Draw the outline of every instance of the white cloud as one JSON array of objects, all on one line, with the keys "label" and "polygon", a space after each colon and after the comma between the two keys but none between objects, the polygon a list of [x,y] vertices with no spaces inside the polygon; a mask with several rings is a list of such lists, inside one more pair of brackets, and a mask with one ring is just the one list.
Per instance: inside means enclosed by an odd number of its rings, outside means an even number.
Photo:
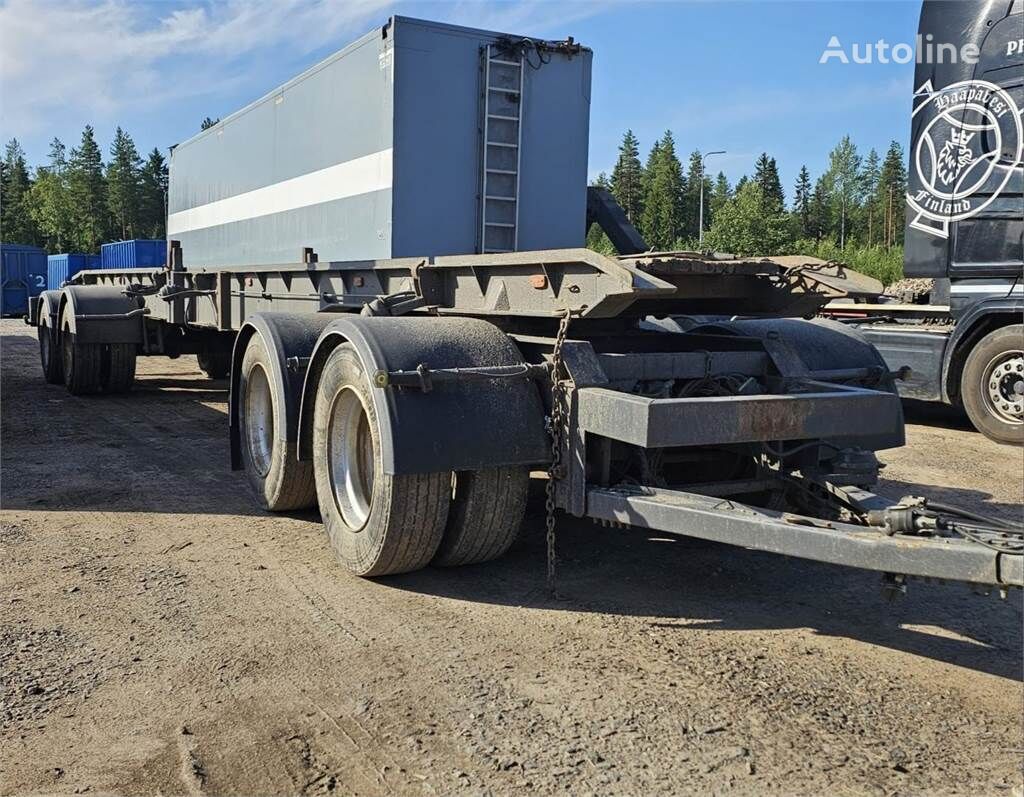
[{"label": "white cloud", "polygon": [[5,134],[26,135],[45,127],[52,117],[109,118],[122,108],[157,107],[175,97],[195,96],[220,90],[245,79],[245,67],[236,63],[241,56],[277,50],[294,58],[310,52],[367,26],[370,19],[382,16],[389,0],[231,0],[217,4],[170,8],[162,4],[125,2],[121,0],[10,0],[0,8],[0,116]]},{"label": "white cloud", "polygon": [[[58,118],[114,124],[126,110],[173,114],[173,100],[225,93],[243,84],[255,97],[271,87],[260,82],[258,66],[260,60],[285,58],[301,65],[302,57],[333,44],[339,48],[397,10],[394,0],[190,0],[177,4],[115,0],[9,0],[0,7],[0,128],[3,136],[30,136],[51,129]],[[607,6],[606,2],[551,3],[544,0],[517,0],[513,2],[405,3],[412,15],[437,17],[463,25],[543,35],[565,35],[564,25],[599,12]]]}]

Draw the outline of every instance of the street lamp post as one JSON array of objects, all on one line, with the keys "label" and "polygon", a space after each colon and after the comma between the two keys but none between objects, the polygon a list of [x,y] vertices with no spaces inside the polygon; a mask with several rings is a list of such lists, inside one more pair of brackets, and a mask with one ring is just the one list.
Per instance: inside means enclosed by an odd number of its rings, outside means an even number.
[{"label": "street lamp post", "polygon": [[699,177],[700,181],[699,223],[699,246],[703,241],[703,235],[704,229],[703,225],[704,209],[704,191],[705,161],[709,156],[716,155],[726,154],[725,151],[712,151],[702,155],[700,162],[700,173]]}]

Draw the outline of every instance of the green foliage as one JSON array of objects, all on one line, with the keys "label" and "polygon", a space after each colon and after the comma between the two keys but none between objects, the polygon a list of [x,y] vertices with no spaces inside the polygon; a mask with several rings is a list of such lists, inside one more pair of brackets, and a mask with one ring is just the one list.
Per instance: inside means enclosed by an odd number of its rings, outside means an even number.
[{"label": "green foliage", "polygon": [[879,233],[871,238],[886,246],[891,246],[902,241],[904,220],[904,198],[907,188],[907,176],[902,147],[897,141],[892,141],[882,164],[874,194],[868,199]]},{"label": "green foliage", "polygon": [[86,125],[79,146],[71,151],[67,172],[68,190],[74,233],[71,250],[87,253],[95,253],[106,239],[109,228],[110,215],[107,205],[107,190],[100,150],[95,140],[93,127]]},{"label": "green foliage", "polygon": [[204,131],[216,125],[220,120],[219,118],[213,119],[208,116],[202,120],[200,130]]},{"label": "green foliage", "polygon": [[107,204],[113,220],[113,231],[123,240],[135,237],[139,224],[141,181],[141,161],[134,143],[130,136],[118,126],[111,148],[111,159],[106,172],[107,194]]},{"label": "green foliage", "polygon": [[840,248],[845,248],[847,235],[851,231],[849,221],[862,197],[862,185],[860,177],[861,160],[856,147],[847,134],[832,151],[829,157],[829,167],[826,177],[833,219],[838,219],[838,230],[833,230],[838,236]]},{"label": "green foliage", "polygon": [[754,182],[760,187],[765,200],[779,209],[784,208],[785,201],[775,159],[769,157],[766,153],[762,153],[755,165]]},{"label": "green foliage", "polygon": [[758,183],[752,180],[746,184],[720,210],[710,230],[705,236],[705,247],[718,251],[729,252],[740,255],[771,255],[784,253],[790,240],[788,217],[778,204],[775,197],[767,197]]},{"label": "green foliage", "polygon": [[644,171],[639,158],[639,142],[631,130],[627,130],[620,146],[618,159],[610,179],[610,190],[632,223],[637,224],[641,217],[643,208],[644,178]]},{"label": "green foliage", "polygon": [[6,242],[34,245],[38,242],[38,231],[31,215],[29,195],[31,187],[31,183],[23,149],[16,139],[12,139],[6,144],[0,175],[0,239]]},{"label": "green foliage", "polygon": [[800,238],[808,238],[815,237],[811,224],[811,206],[813,194],[809,171],[806,166],[802,166],[794,188],[793,214],[795,235]]},{"label": "green foliage", "polygon": [[165,160],[159,150],[154,148],[149,154],[140,171],[139,180],[139,235],[144,238],[161,239],[166,236],[166,206],[168,182],[168,168]]},{"label": "green foliage", "polygon": [[641,218],[641,232],[650,248],[668,250],[682,232],[684,183],[680,163],[676,154],[674,139],[670,131],[666,131],[663,137],[652,150],[645,173],[646,187],[643,212]]},{"label": "green foliage", "polygon": [[848,245],[845,249],[841,249],[837,241],[831,237],[823,240],[803,239],[793,242],[790,248],[791,253],[800,254],[843,263],[854,270],[879,280],[885,285],[889,285],[903,277],[903,246],[895,246],[887,248],[878,245],[856,247]]}]

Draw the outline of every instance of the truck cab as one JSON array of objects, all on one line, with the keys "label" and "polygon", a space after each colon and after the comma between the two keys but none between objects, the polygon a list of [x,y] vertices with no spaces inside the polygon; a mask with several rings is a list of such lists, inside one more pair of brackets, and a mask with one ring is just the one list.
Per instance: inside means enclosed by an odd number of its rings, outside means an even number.
[{"label": "truck cab", "polygon": [[905,277],[929,279],[932,289],[918,297],[883,298],[857,309],[866,316],[860,327],[894,369],[909,365],[912,374],[901,384],[901,396],[962,406],[977,429],[995,441],[1024,445],[1024,127],[1024,2],[1017,0],[953,3],[927,0],[921,11],[911,121],[905,237]]}]

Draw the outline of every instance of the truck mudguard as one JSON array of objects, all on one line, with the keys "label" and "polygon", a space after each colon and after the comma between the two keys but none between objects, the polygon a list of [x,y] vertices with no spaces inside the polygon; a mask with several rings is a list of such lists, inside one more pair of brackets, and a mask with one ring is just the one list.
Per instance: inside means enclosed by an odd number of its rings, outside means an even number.
[{"label": "truck mudguard", "polygon": [[294,443],[298,437],[298,421],[306,365],[321,333],[334,319],[334,315],[320,314],[299,314],[272,312],[260,312],[248,317],[236,336],[232,356],[229,399],[229,431],[232,470],[242,469],[239,418],[239,384],[242,360],[247,346],[254,335],[260,335],[272,356],[273,380],[272,388],[278,392],[278,406],[284,407],[285,423],[275,425],[275,433],[278,439]]},{"label": "truck mudguard", "polygon": [[[1019,295],[985,299],[971,306],[963,316],[958,319],[946,346],[942,370],[942,396],[944,401],[949,402],[959,393],[959,381],[962,368],[970,349],[981,335],[974,336],[980,329],[983,336],[998,326],[1020,323],[1024,314],[1024,299]],[[986,322],[995,316],[1002,316],[1006,319],[1001,323],[990,325]],[[964,350],[958,351],[971,337],[975,337]]]},{"label": "truck mudguard", "polygon": [[136,298],[124,296],[120,287],[99,285],[70,285],[62,289],[59,310],[59,324],[67,323],[70,332],[81,343],[143,343],[143,316],[145,312]]},{"label": "truck mudguard", "polygon": [[[550,443],[544,430],[544,411],[536,384],[520,377],[447,382],[434,385],[428,393],[416,388],[374,387],[372,391],[381,428],[383,470],[389,474],[421,473],[448,470],[474,470],[488,467],[544,463],[550,458]],[[303,391],[300,424],[299,459],[311,459],[313,407],[320,374],[333,348],[348,341],[355,349],[371,379],[377,371],[415,370],[422,364],[432,369],[517,365],[524,359],[509,337],[487,321],[465,318],[395,318],[346,315],[332,322],[322,333],[310,362]]]}]

